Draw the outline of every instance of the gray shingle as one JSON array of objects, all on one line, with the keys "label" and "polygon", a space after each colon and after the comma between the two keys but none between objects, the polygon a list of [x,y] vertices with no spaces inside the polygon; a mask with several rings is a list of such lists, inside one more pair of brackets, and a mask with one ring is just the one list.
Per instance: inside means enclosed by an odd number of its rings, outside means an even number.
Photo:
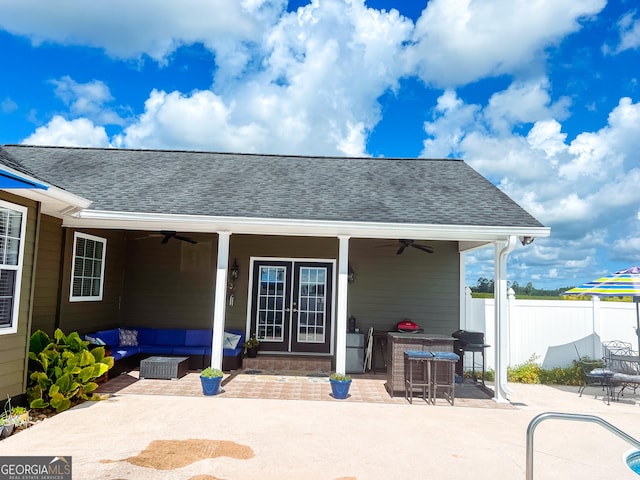
[{"label": "gray shingle", "polygon": [[528,227],[543,227],[537,220],[464,162],[460,160],[314,157],[174,151],[130,150],[11,145],[0,148],[0,162],[6,164],[92,201],[91,209],[114,211],[264,218],[458,225]]}]

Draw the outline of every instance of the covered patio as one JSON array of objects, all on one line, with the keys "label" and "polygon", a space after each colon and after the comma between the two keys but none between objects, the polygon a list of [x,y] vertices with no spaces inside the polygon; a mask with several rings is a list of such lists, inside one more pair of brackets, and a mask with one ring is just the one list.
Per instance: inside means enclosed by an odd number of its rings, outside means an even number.
[{"label": "covered patio", "polygon": [[[408,404],[403,396],[390,396],[385,387],[386,376],[375,374],[351,374],[352,382],[348,398],[344,400],[333,400],[327,372],[291,371],[275,371],[246,369],[233,371],[225,375],[221,385],[222,392],[217,395],[222,398],[241,398],[326,401],[363,403]],[[111,379],[99,387],[98,393],[117,395],[159,395],[182,396],[203,396],[198,371],[191,371],[178,380],[148,379],[139,379],[139,370],[135,369]],[[489,389],[483,389],[480,384],[464,383],[456,386],[455,407],[496,408],[510,408],[508,403],[496,403]],[[437,398],[436,406],[451,406],[444,398]],[[414,398],[413,405],[429,405],[420,399]]]}]

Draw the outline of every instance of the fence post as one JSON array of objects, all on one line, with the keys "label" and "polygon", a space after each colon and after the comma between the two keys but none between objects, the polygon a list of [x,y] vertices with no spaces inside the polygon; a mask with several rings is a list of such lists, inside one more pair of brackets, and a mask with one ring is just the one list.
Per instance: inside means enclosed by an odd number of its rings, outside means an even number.
[{"label": "fence post", "polygon": [[512,365],[512,358],[514,357],[513,350],[519,348],[519,343],[514,342],[511,333],[512,329],[511,326],[514,319],[515,318],[514,311],[516,307],[516,300],[515,291],[510,287],[507,292],[508,308],[508,312],[507,329],[506,336],[509,340],[508,358],[506,363],[507,367]]},{"label": "fence post", "polygon": [[600,344],[601,321],[600,308],[600,298],[596,296],[591,296],[592,304],[592,359],[596,359],[601,357]]},{"label": "fence post", "polygon": [[475,325],[475,318],[473,318],[474,314],[472,303],[472,293],[470,287],[466,286],[464,292],[464,314],[461,319],[460,325],[460,329],[468,330],[468,325]]}]

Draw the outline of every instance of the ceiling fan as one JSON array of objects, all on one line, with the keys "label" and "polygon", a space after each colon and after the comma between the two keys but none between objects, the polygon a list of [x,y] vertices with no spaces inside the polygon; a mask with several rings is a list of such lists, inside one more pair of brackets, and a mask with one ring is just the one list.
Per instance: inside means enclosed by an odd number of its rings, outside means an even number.
[{"label": "ceiling fan", "polygon": [[135,238],[138,240],[149,238],[158,237],[162,237],[161,244],[168,244],[169,240],[173,238],[177,240],[184,241],[193,244],[197,244],[198,242],[194,240],[189,237],[178,235],[176,231],[161,231],[158,233],[151,233],[143,237]]},{"label": "ceiling fan", "polygon": [[[427,253],[433,253],[434,249],[431,247],[426,245],[418,244],[413,240],[407,239],[401,239],[397,241],[399,242],[399,247],[396,253],[398,255],[402,254],[407,247],[411,247]],[[380,247],[396,246],[398,244],[390,244],[388,245],[381,245]]]}]

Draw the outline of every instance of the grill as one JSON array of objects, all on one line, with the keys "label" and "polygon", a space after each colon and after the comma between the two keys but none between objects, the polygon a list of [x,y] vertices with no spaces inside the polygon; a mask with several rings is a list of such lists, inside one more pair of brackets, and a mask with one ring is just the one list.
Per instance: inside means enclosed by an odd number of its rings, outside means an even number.
[{"label": "grill", "polygon": [[476,365],[475,356],[476,353],[481,353],[482,361],[482,373],[481,380],[484,385],[485,369],[485,365],[484,350],[491,345],[485,344],[484,337],[484,332],[478,332],[462,330],[458,330],[451,335],[456,339],[454,342],[454,352],[458,354],[461,357],[456,366],[456,373],[462,377],[464,373],[464,357],[466,353],[470,353],[472,356],[472,370],[473,380],[477,381],[475,369]]}]

